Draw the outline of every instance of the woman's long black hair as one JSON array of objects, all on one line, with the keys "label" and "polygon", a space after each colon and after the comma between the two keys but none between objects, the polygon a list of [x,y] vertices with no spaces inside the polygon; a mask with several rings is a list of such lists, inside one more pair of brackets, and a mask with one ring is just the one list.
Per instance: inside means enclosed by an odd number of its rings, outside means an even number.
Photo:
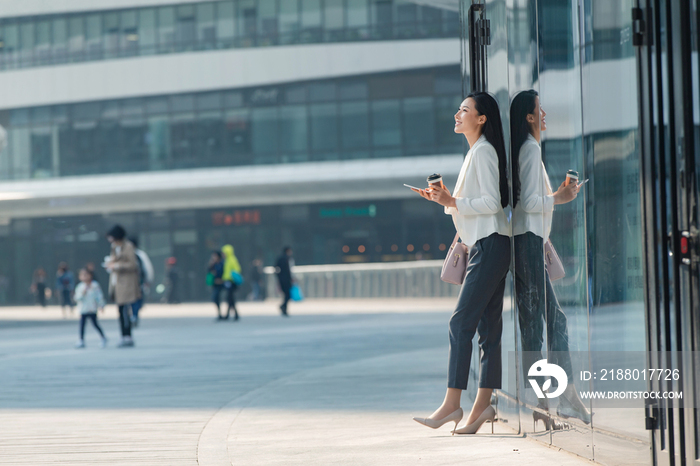
[{"label": "woman's long black hair", "polygon": [[485,115],[487,120],[482,129],[482,133],[488,141],[495,149],[498,155],[499,175],[499,185],[502,207],[505,208],[509,202],[509,193],[507,171],[507,163],[503,131],[499,108],[495,98],[486,92],[473,92],[466,97],[475,100],[475,109],[479,115]]},{"label": "woman's long black hair", "polygon": [[514,209],[519,199],[521,186],[519,172],[519,153],[522,146],[530,133],[530,125],[527,121],[527,115],[536,113],[536,100],[538,93],[534,90],[527,90],[521,92],[516,95],[511,104],[510,111],[511,149],[512,171],[513,205]]}]

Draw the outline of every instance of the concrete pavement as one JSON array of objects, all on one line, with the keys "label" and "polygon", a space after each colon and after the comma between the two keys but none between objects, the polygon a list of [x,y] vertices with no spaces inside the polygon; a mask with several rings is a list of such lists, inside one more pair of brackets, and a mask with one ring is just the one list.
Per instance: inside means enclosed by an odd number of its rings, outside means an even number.
[{"label": "concrete pavement", "polygon": [[579,465],[591,462],[517,435],[511,426],[496,422],[494,436],[487,424],[476,436],[450,436],[448,425],[433,431],[410,420],[413,415],[426,415],[440,403],[444,393],[447,358],[447,321],[454,300],[345,301],[307,302],[291,307],[292,318],[279,317],[275,303],[240,303],[241,321],[215,322],[211,305],[147,306],[135,335],[136,348],[115,349],[117,337],[116,312],[112,306],[101,321],[111,340],[108,347],[100,350],[94,329],[87,327],[87,349],[77,350],[72,347],[77,337],[77,321],[60,319],[59,309],[16,308],[0,310],[0,464],[7,465],[123,465],[234,465],[419,464],[440,465],[467,462],[472,464]]}]

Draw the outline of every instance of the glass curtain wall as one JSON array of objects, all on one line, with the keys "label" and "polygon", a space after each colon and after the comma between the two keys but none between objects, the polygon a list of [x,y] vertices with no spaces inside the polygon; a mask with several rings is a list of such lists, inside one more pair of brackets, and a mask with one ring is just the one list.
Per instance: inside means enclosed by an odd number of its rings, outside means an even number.
[{"label": "glass curtain wall", "polygon": [[[646,351],[641,250],[637,92],[634,51],[630,37],[632,1],[610,2],[603,0],[562,1],[486,0],[486,18],[491,20],[491,42],[487,49],[487,89],[499,102],[510,155],[513,248],[511,300],[506,299],[503,321],[504,385],[497,399],[498,417],[532,437],[605,464],[647,464],[649,460],[649,437],[645,429],[643,400],[632,407],[616,409],[580,398],[575,392],[601,389],[599,382],[582,380],[580,372],[624,362],[626,354]],[[531,371],[538,359],[561,366],[567,374],[567,389],[557,399],[538,398],[530,379],[542,386],[544,381]],[[561,195],[568,171],[573,170],[582,184],[575,200]],[[553,250],[560,259],[563,276],[558,276]],[[472,2],[465,1],[461,12],[466,13]],[[544,245],[548,238],[554,250]]]},{"label": "glass curtain wall", "polygon": [[457,37],[459,29],[458,14],[452,11],[402,0],[227,0],[150,8],[137,8],[100,12],[0,19],[0,70],[155,54],[234,48],[293,44],[371,40],[385,40]]},{"label": "glass curtain wall", "polygon": [[1,154],[9,163],[0,164],[0,179],[18,179],[117,173],[169,169],[199,168],[328,160],[455,154],[461,150],[461,142],[453,135],[448,122],[444,121],[458,104],[460,83],[458,66],[439,68],[256,88],[83,103],[0,111],[0,121],[8,131],[9,146]]}]

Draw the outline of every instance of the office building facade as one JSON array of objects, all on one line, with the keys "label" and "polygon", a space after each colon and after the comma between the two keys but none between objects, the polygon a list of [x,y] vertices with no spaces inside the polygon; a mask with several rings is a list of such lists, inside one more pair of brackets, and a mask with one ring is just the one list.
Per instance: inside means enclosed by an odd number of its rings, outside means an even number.
[{"label": "office building facade", "polygon": [[285,243],[295,247],[297,264],[390,261],[440,257],[451,237],[451,220],[403,187],[403,183],[423,185],[427,176],[438,171],[455,182],[464,142],[452,132],[452,116],[461,98],[458,8],[404,1],[337,0],[161,1],[74,0],[55,5],[37,1],[17,3],[4,9],[0,21],[0,123],[7,131],[7,147],[0,153],[3,211],[0,215],[1,303],[8,304],[31,303],[29,291],[33,270],[40,266],[50,271],[62,260],[75,267],[100,260],[108,251],[103,233],[114,223],[121,223],[153,257],[158,282],[163,279],[165,258],[176,256],[183,278],[183,300],[205,300],[204,269],[209,253],[227,243],[233,244],[244,266],[258,256],[270,265]]}]

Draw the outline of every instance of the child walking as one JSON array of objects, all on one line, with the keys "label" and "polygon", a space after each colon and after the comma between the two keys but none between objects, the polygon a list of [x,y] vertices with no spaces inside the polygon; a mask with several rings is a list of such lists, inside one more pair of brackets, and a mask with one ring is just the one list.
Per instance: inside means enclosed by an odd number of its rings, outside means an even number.
[{"label": "child walking", "polygon": [[79,273],[80,282],[76,288],[74,296],[75,300],[78,304],[81,313],[80,328],[80,338],[76,344],[76,348],[85,348],[84,337],[84,333],[86,321],[90,320],[100,335],[101,337],[101,347],[105,347],[107,343],[107,339],[97,321],[97,310],[104,312],[105,301],[103,293],[98,283],[94,281],[92,272],[87,269],[81,269]]}]

